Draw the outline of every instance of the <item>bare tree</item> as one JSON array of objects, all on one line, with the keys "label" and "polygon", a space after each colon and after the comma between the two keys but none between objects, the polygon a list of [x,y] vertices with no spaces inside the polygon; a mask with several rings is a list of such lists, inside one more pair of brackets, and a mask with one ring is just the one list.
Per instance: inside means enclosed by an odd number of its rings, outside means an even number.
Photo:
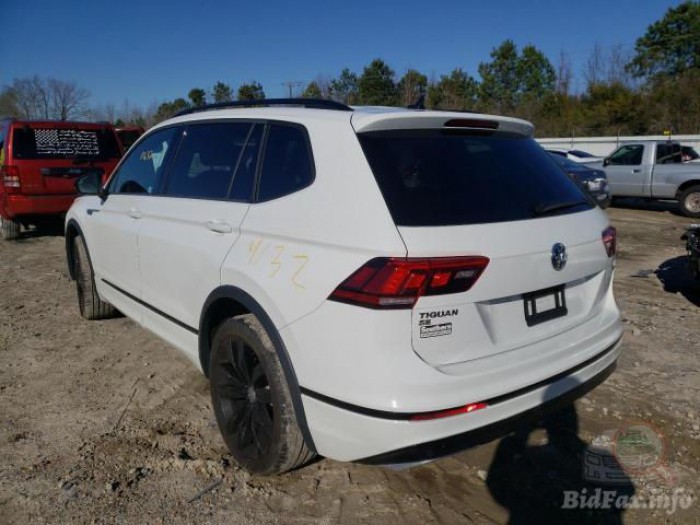
[{"label": "bare tree", "polygon": [[571,62],[567,54],[562,50],[560,53],[559,61],[557,67],[557,81],[556,92],[567,97],[571,91],[573,75]]},{"label": "bare tree", "polygon": [[321,97],[325,99],[332,99],[332,94],[331,85],[332,79],[325,75],[319,75],[313,80],[321,91]]},{"label": "bare tree", "polygon": [[21,112],[17,102],[15,94],[13,90],[9,88],[4,88],[0,93],[0,117],[18,117]]},{"label": "bare tree", "polygon": [[618,83],[628,87],[632,87],[633,81],[631,74],[626,69],[626,65],[631,61],[632,57],[631,53],[625,50],[624,45],[618,44],[610,48],[606,66],[606,80],[608,84]]},{"label": "bare tree", "polygon": [[52,78],[46,80],[36,76],[16,79],[3,91],[14,101],[17,117],[32,119],[48,119],[53,118],[63,120],[80,117],[87,111],[87,101],[89,97],[89,91],[79,87],[75,82],[67,82]]},{"label": "bare tree", "polygon": [[416,103],[421,95],[425,93],[427,88],[428,82],[427,76],[414,69],[409,68],[399,81],[397,87],[399,91],[400,103],[403,106],[407,106]]},{"label": "bare tree", "polygon": [[37,76],[20,79],[15,79],[9,88],[15,101],[20,114],[18,116],[23,118],[38,119],[48,119],[50,110],[49,97],[46,82]]},{"label": "bare tree", "polygon": [[583,76],[586,81],[588,87],[603,82],[606,72],[604,53],[601,44],[596,43],[584,67]]},{"label": "bare tree", "polygon": [[82,116],[86,109],[86,105],[90,95],[86,89],[80,87],[74,82],[68,82],[50,78],[47,83],[53,117],[63,121]]}]

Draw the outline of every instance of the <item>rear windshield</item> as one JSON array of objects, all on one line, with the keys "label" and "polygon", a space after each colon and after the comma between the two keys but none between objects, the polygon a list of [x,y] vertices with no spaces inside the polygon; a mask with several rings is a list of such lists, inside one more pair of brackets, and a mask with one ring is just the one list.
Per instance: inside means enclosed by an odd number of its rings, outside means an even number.
[{"label": "rear windshield", "polygon": [[101,129],[73,127],[69,128],[29,127],[19,127],[13,131],[13,156],[17,159],[33,160],[38,159],[81,159],[97,161],[119,158],[121,154],[114,131],[108,128]]},{"label": "rear windshield", "polygon": [[412,226],[462,225],[524,220],[542,216],[577,212],[589,209],[594,205],[584,193],[534,140],[520,136],[497,134],[482,136],[449,133],[441,130],[394,130],[360,134],[359,139],[396,225]]}]

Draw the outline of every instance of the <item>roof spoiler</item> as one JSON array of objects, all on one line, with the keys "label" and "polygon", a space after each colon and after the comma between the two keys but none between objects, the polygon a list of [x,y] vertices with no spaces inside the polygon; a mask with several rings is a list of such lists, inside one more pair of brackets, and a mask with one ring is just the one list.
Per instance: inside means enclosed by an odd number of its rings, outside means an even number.
[{"label": "roof spoiler", "polygon": [[198,112],[219,109],[237,108],[260,107],[285,106],[302,107],[313,109],[323,109],[343,111],[353,111],[352,108],[342,103],[331,100],[308,98],[277,98],[273,99],[254,99],[215,103],[184,109],[173,116],[177,117]]}]

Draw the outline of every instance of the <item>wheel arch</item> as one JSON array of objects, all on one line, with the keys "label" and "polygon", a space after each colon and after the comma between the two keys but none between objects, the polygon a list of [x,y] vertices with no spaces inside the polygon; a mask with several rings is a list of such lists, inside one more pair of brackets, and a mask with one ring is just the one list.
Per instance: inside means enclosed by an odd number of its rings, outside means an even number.
[{"label": "wheel arch", "polygon": [[316,454],[316,450],[306,419],[301,395],[301,391],[294,368],[285,345],[278,331],[271,318],[264,309],[252,296],[242,289],[228,285],[224,285],[211,292],[204,304],[200,318],[198,344],[199,360],[205,376],[209,376],[209,360],[213,333],[217,326],[226,319],[235,316],[250,313],[256,316],[268,334],[277,354],[288,384],[298,424],[309,448]]},{"label": "wheel arch", "polygon": [[676,194],[676,199],[679,199],[682,193],[688,188],[694,186],[700,186],[700,178],[696,179],[694,179],[683,182],[678,188]]},{"label": "wheel arch", "polygon": [[[75,264],[72,246],[75,238],[79,236],[84,236],[81,228],[75,219],[71,219],[66,223],[65,238],[65,245],[66,253],[69,275],[72,281],[76,279],[75,272]],[[88,251],[88,258],[90,256]]]}]

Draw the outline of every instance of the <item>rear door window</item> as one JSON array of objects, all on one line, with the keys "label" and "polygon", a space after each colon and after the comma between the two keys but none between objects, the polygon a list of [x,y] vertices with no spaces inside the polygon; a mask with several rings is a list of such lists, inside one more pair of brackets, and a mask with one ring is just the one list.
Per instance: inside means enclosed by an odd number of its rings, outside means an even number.
[{"label": "rear door window", "polygon": [[578,187],[534,140],[519,136],[496,134],[486,136],[454,134],[440,130],[396,130],[360,134],[359,139],[395,223],[404,226],[430,226],[474,224],[525,220],[545,215],[575,212],[590,209],[593,205]]},{"label": "rear door window", "polygon": [[170,172],[165,194],[170,196],[215,199],[226,199],[230,192],[234,174],[252,127],[252,123],[210,123],[189,126],[184,133]]},{"label": "rear door window", "polygon": [[167,161],[171,155],[177,139],[182,132],[181,128],[172,127],[157,131],[146,138],[131,150],[112,178],[109,189],[110,193],[145,194],[153,194],[159,191]]},{"label": "rear door window", "polygon": [[78,126],[63,128],[17,126],[13,132],[13,157],[17,159],[31,160],[48,159],[66,159],[94,161],[104,161],[121,157],[121,151],[114,130],[110,128],[89,128]]},{"label": "rear door window", "polygon": [[258,194],[258,201],[264,201],[274,199],[290,194],[308,186],[314,181],[314,165],[308,138],[306,131],[301,127],[292,125],[276,124],[271,124],[269,130],[266,143]]},{"label": "rear door window", "polygon": [[232,188],[229,198],[235,201],[252,202],[253,194],[258,163],[259,153],[263,137],[264,128],[264,124],[257,123],[254,127],[249,135],[234,177]]},{"label": "rear door window", "polygon": [[682,153],[680,144],[658,144],[656,150],[656,164],[682,163]]}]

